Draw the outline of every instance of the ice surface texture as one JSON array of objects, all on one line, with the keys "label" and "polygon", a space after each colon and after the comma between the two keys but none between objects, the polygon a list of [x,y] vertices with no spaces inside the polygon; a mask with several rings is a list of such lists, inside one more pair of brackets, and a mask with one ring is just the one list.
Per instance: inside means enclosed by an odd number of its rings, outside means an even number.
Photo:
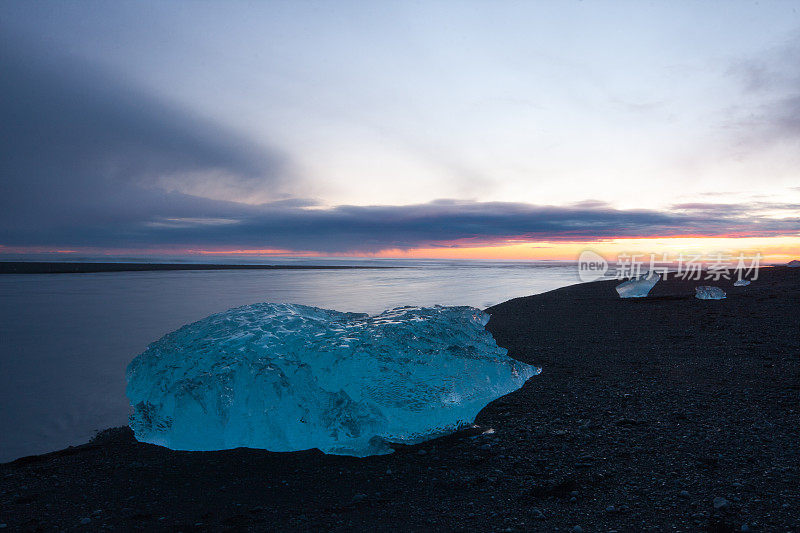
[{"label": "ice surface texture", "polygon": [[127,394],[134,411],[129,422],[138,440],[183,450],[212,450],[245,447],[284,451],[318,448],[327,453],[361,456],[390,452],[387,442],[415,443],[468,425],[487,403],[521,387],[527,379],[539,373],[541,369],[511,359],[484,327],[490,316],[472,307],[401,307],[374,316],[321,309],[300,305],[263,303],[228,310],[183,327],[152,344],[129,364]]},{"label": "ice surface texture", "polygon": [[726,293],[721,288],[712,286],[696,286],[696,292],[695,297],[699,299],[714,299],[714,300],[726,298]]},{"label": "ice surface texture", "polygon": [[615,287],[621,299],[623,298],[646,297],[650,291],[661,278],[659,274],[652,271],[626,281]]}]

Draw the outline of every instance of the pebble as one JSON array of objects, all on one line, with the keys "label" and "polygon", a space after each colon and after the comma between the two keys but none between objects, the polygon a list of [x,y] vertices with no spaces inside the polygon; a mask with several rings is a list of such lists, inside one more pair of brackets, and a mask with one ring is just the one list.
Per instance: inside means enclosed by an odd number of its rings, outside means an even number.
[{"label": "pebble", "polygon": [[91,523],[91,518],[85,517],[80,520],[80,523],[84,525]]},{"label": "pebble", "polygon": [[722,511],[728,509],[731,503],[726,499],[722,497],[715,497],[713,500],[713,509]]},{"label": "pebble", "polygon": [[579,526],[577,525],[572,528],[572,533],[583,533],[583,529]]},{"label": "pebble", "polygon": [[426,455],[427,453],[427,451],[423,449],[421,449],[416,453],[419,455]]},{"label": "pebble", "polygon": [[539,509],[538,508],[534,508],[531,512],[532,516],[537,519],[544,519],[545,517],[544,513]]},{"label": "pebble", "polygon": [[610,513],[612,513],[616,511],[616,509],[614,505],[609,505],[605,510],[605,512]]},{"label": "pebble", "polygon": [[751,529],[748,524],[743,524],[740,529],[741,532],[750,532],[751,530]]},{"label": "pebble", "polygon": [[683,490],[679,492],[679,496],[686,499],[690,498],[690,494],[688,491],[684,490]]}]

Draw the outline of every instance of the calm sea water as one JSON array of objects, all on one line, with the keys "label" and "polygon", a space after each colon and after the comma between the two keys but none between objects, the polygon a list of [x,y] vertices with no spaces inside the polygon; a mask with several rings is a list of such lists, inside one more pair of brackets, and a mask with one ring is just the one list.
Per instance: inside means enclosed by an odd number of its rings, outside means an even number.
[{"label": "calm sea water", "polygon": [[127,424],[128,405],[125,394],[125,366],[150,343],[182,325],[229,308],[257,302],[290,302],[348,311],[375,313],[402,305],[468,305],[483,308],[514,297],[538,293],[579,282],[575,265],[467,262],[405,262],[402,269],[317,271],[311,270],[147,272],[0,276],[0,462],[86,442],[97,430]]}]

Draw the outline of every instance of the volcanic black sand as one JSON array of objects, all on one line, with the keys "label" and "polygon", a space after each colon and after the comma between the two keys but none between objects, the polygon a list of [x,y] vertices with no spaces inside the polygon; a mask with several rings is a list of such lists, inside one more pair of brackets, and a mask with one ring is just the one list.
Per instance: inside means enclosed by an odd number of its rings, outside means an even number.
[{"label": "volcanic black sand", "polygon": [[136,271],[172,271],[195,270],[330,270],[353,269],[378,269],[399,268],[392,266],[333,265],[319,265],[279,264],[270,265],[224,264],[161,263],[94,263],[72,262],[6,262],[0,262],[0,274],[44,274],[77,273],[121,272]]},{"label": "volcanic black sand", "polygon": [[242,449],[217,452],[177,452],[136,442],[128,429],[107,430],[87,445],[0,465],[0,521],[10,529],[235,530],[344,530],[579,531],[686,531],[703,530],[800,531],[800,269],[765,268],[751,286],[738,288],[723,280],[728,299],[704,302],[693,298],[695,281],[662,280],[645,300],[618,300],[612,280],[579,285],[492,306],[489,329],[515,358],[543,366],[543,372],[518,391],[490,404],[478,417],[479,428],[398,450],[392,455],[362,459],[324,455],[315,451],[282,454]]}]

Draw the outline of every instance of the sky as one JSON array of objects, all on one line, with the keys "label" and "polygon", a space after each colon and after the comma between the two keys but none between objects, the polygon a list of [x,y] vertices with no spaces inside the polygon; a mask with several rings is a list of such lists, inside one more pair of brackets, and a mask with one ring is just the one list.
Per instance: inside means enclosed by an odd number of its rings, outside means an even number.
[{"label": "sky", "polygon": [[606,252],[758,251],[778,261],[800,256],[800,6],[795,2],[566,1],[560,2],[21,2],[7,0],[0,9],[0,257],[24,253],[77,254],[143,254],[347,256],[520,259],[573,259],[586,247]]}]

